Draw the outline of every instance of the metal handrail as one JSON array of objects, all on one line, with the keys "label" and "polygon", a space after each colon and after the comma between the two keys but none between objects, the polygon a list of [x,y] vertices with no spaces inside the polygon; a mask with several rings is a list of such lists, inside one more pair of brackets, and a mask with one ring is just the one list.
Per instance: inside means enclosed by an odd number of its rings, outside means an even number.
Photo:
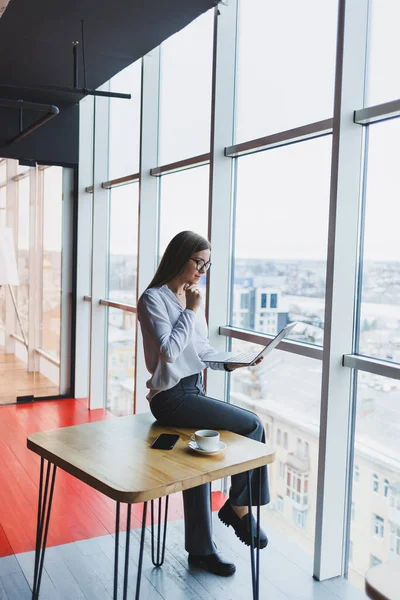
[{"label": "metal handrail", "polygon": [[137,311],[137,307],[133,305],[129,304],[122,303],[106,299],[100,299],[99,302],[101,305],[115,308],[123,310],[127,312],[134,313],[138,312]]}]

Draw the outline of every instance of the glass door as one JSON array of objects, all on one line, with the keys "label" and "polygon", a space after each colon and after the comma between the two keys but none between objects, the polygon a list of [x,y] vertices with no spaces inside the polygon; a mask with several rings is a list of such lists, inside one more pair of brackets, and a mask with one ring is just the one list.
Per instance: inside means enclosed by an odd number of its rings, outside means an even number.
[{"label": "glass door", "polygon": [[50,166],[22,167],[15,160],[7,159],[2,183],[2,208],[1,237],[13,240],[7,251],[14,256],[8,257],[0,251],[0,260],[15,260],[17,274],[11,285],[7,283],[5,274],[1,282],[0,311],[0,367],[3,383],[0,392],[0,405],[17,402],[26,402],[44,398],[57,398],[71,393],[72,270],[72,220],[74,171],[70,167]]}]

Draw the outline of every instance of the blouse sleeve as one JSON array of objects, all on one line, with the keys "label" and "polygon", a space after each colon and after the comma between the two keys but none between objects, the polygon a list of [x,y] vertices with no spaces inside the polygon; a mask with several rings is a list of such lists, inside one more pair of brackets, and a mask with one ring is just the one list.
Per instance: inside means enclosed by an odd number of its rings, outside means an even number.
[{"label": "blouse sleeve", "polygon": [[140,300],[138,304],[138,317],[142,328],[145,329],[152,340],[159,350],[160,355],[166,362],[173,363],[187,346],[193,335],[195,324],[195,312],[186,308],[178,318],[176,322],[172,324],[165,305],[162,299],[151,293],[145,293]]},{"label": "blouse sleeve", "polygon": [[207,325],[206,321],[203,307],[200,308],[201,314],[200,316],[201,322],[200,326],[202,335],[201,346],[198,350],[198,355],[201,361],[205,363],[207,367],[216,370],[225,370],[225,363],[216,362],[208,363],[207,358],[211,359],[214,355],[218,353],[209,343]]}]

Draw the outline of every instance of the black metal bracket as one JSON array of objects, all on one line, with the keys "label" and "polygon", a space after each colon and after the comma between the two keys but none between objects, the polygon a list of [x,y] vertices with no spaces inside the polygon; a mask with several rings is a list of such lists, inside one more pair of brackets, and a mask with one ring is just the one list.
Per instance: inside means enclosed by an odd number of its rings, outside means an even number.
[{"label": "black metal bracket", "polygon": [[[6,143],[10,145],[22,139],[39,127],[59,114],[59,108],[53,105],[46,105],[34,102],[27,102],[20,100],[0,99],[0,106],[7,108],[17,108],[19,111],[19,126],[20,132]],[[45,112],[46,114],[38,119],[24,130],[23,127],[23,110],[29,110],[41,112]]]}]

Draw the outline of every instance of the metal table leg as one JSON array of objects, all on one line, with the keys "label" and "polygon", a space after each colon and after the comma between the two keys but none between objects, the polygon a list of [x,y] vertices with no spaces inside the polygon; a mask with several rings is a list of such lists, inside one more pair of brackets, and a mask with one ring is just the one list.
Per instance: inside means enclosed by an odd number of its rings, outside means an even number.
[{"label": "metal table leg", "polygon": [[143,557],[144,544],[145,534],[145,530],[147,511],[147,502],[145,502],[143,508],[142,526],[140,546],[138,566],[137,582],[136,587],[136,591],[135,600],[139,600],[141,577]]},{"label": "metal table leg", "polygon": [[[128,503],[127,508],[126,543],[125,546],[125,558],[123,580],[123,600],[127,600],[128,590],[129,561],[130,547],[131,517],[131,511],[132,505]],[[120,514],[120,502],[117,502],[116,507],[116,522],[115,541],[114,564],[114,587],[113,600],[118,600],[118,573],[119,551],[119,536]],[[143,512],[141,536],[139,555],[136,590],[135,599],[139,600],[143,557],[147,508],[147,502],[145,502],[143,508]]]},{"label": "metal table leg", "polygon": [[[261,494],[261,468],[258,468],[253,471],[253,475],[255,478],[257,486],[257,512],[256,531],[254,532],[252,513],[252,492],[250,476],[250,472],[247,472],[247,481],[249,497],[249,515],[251,531],[251,541],[250,545],[251,561],[252,582],[253,600],[259,600],[259,588],[260,560],[259,562],[260,554],[260,516]],[[256,544],[254,544],[254,536],[256,539]]]},{"label": "metal table leg", "polygon": [[161,567],[164,561],[165,556],[165,552],[166,532],[167,528],[168,506],[169,496],[165,496],[165,503],[164,524],[162,545],[160,549],[161,541],[161,518],[162,502],[162,498],[158,498],[158,524],[157,547],[157,554],[155,559],[154,538],[154,500],[151,500],[151,537],[152,559],[153,565],[156,567]]},{"label": "metal table leg", "polygon": [[45,459],[41,457],[40,471],[38,505],[35,553],[34,578],[32,593],[32,600],[38,600],[39,596],[43,567],[51,511],[55,480],[56,470],[57,466],[47,461],[46,475],[44,475]]}]

